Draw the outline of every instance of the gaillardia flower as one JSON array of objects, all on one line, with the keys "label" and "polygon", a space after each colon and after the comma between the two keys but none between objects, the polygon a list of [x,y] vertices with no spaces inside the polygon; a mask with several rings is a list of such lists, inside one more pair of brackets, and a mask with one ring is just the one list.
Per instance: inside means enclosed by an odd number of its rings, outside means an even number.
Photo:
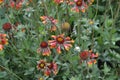
[{"label": "gaillardia flower", "polygon": [[61,48],[64,48],[68,51],[70,47],[72,47],[71,43],[74,43],[74,40],[71,40],[70,37],[66,37],[65,39],[64,34],[62,34],[57,36],[53,35],[52,34],[52,38],[54,38],[54,40],[49,40],[48,42],[51,48],[56,48],[58,53],[61,53]]},{"label": "gaillardia flower", "polygon": [[45,76],[51,76],[49,75],[53,73],[55,76],[58,72],[58,67],[56,63],[54,62],[52,62],[48,64],[47,68],[44,73]]},{"label": "gaillardia flower", "polygon": [[96,53],[96,54],[91,51],[93,50],[88,50],[90,51],[86,50],[80,53],[80,57],[82,61],[87,61],[88,66],[92,66],[91,65],[96,63],[96,61],[97,63],[96,58],[98,58],[98,53]]},{"label": "gaillardia flower", "polygon": [[46,41],[42,41],[44,42],[41,42],[39,48],[37,49],[37,53],[40,53],[41,52],[43,56],[49,56],[51,53],[50,49],[47,42]]},{"label": "gaillardia flower", "polygon": [[0,0],[0,4],[4,2],[4,0]]},{"label": "gaillardia flower", "polygon": [[58,72],[58,67],[56,63],[56,62],[47,63],[45,60],[39,60],[37,63],[37,69],[42,71],[43,72],[45,76],[50,76],[52,74],[56,75]]},{"label": "gaillardia flower", "polygon": [[74,0],[74,4],[72,3],[71,5],[75,5],[71,10],[73,11],[80,12],[80,11],[84,13],[88,7],[88,5],[90,5],[95,1],[93,0]]},{"label": "gaillardia flower", "polygon": [[43,69],[41,70],[45,69],[47,64],[45,60],[39,60],[37,63],[37,68],[38,70]]},{"label": "gaillardia flower", "polygon": [[9,5],[10,3],[10,7],[17,9],[17,10],[21,8],[23,4],[24,0],[10,0],[9,3],[10,1]]},{"label": "gaillardia flower", "polygon": [[4,34],[1,34],[0,32],[0,52],[2,49],[3,51],[4,45],[8,44],[8,39],[5,37],[8,35]]},{"label": "gaillardia flower", "polygon": [[50,69],[53,73],[55,76],[58,72],[58,67],[56,63],[54,62],[53,62],[48,65],[48,69]]},{"label": "gaillardia flower", "polygon": [[6,31],[11,31],[9,30],[13,28],[12,27],[11,23],[7,23],[9,22],[5,23],[4,23],[2,28]]}]

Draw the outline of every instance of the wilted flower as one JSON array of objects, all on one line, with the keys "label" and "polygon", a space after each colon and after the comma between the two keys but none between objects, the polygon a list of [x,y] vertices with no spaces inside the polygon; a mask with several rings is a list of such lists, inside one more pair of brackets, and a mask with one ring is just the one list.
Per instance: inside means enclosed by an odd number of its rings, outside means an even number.
[{"label": "wilted flower", "polygon": [[61,48],[63,47],[68,51],[70,47],[72,47],[71,43],[74,43],[74,40],[71,40],[70,37],[66,37],[65,39],[64,34],[62,34],[57,36],[53,35],[52,34],[52,38],[54,38],[54,40],[50,40],[48,41],[50,46],[52,47],[50,48],[56,48],[58,53],[61,53]]},{"label": "wilted flower", "polygon": [[69,30],[70,28],[70,24],[68,22],[64,22],[62,25],[62,29],[65,30]]},{"label": "wilted flower", "polygon": [[7,23],[9,22],[5,23],[4,23],[2,28],[6,31],[11,31],[9,30],[13,28],[12,27],[11,23]]},{"label": "wilted flower", "polygon": [[51,53],[50,49],[47,42],[44,41],[40,43],[40,46],[37,50],[38,54],[39,53],[41,52],[43,56],[49,56]]}]

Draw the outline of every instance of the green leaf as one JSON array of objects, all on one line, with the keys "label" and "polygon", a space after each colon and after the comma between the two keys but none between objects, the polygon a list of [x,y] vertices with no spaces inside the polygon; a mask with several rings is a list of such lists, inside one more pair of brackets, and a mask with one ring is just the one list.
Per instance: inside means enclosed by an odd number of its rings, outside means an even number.
[{"label": "green leaf", "polygon": [[0,78],[5,78],[3,77],[7,76],[7,72],[3,71],[4,72],[0,72]]}]

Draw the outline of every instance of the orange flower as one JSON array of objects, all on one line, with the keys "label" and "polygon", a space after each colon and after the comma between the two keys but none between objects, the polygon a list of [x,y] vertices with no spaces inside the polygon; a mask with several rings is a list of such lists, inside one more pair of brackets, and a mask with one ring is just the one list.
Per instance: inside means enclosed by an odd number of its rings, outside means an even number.
[{"label": "orange flower", "polygon": [[47,65],[45,60],[39,60],[37,63],[37,68],[38,70],[42,69],[42,70],[46,68],[46,64]]},{"label": "orange flower", "polygon": [[0,51],[4,50],[3,49],[3,45],[1,43],[0,45]]},{"label": "orange flower", "polygon": [[40,47],[37,49],[37,53],[40,53],[41,52],[43,56],[49,56],[51,53],[50,49],[47,42],[44,41],[40,43]]},{"label": "orange flower", "polygon": [[4,1],[5,0],[0,0],[0,4],[2,4]]},{"label": "orange flower", "polygon": [[8,39],[6,38],[6,34],[0,34],[0,51],[3,50],[4,46],[4,45],[8,44]]},{"label": "orange flower", "polygon": [[87,62],[88,66],[91,67],[92,65],[97,63],[97,61],[95,60],[91,60]]},{"label": "orange flower", "polygon": [[54,38],[54,40],[49,40],[48,42],[52,49],[53,48],[57,48],[57,52],[60,53],[61,53],[61,49],[63,46],[66,50],[70,50],[68,49],[73,46],[70,44],[75,42],[72,40],[70,40],[70,37],[66,37],[65,39],[64,34],[62,34],[57,36],[52,35],[52,38]]},{"label": "orange flower", "polygon": [[56,24],[58,22],[57,19],[55,19],[52,17],[45,16],[41,16],[40,19],[41,19],[43,24],[46,24],[50,22],[52,24]]},{"label": "orange flower", "polygon": [[51,72],[50,69],[46,69],[44,72],[45,77],[46,76],[50,76]]}]

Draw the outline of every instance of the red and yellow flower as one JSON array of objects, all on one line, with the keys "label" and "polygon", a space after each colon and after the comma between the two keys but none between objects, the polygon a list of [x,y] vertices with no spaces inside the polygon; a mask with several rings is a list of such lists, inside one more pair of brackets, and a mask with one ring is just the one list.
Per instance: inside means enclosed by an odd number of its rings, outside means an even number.
[{"label": "red and yellow flower", "polygon": [[58,72],[58,67],[56,63],[54,62],[48,63],[44,60],[39,60],[37,63],[37,69],[43,71],[44,75],[46,76],[50,76],[52,74],[56,75]]},{"label": "red and yellow flower", "polygon": [[88,7],[88,5],[90,5],[95,1],[93,0],[85,0],[87,1],[83,0],[73,0],[75,1],[71,4],[69,5],[74,5],[74,7],[70,10],[77,12],[83,12],[84,13]]},{"label": "red and yellow flower", "polygon": [[96,58],[98,58],[98,53],[96,53],[96,54],[91,51],[93,50],[88,50],[90,51],[86,50],[80,53],[80,57],[82,61],[87,61],[88,66],[92,66],[91,65],[96,63],[96,61],[97,63]]},{"label": "red and yellow flower", "polygon": [[8,44],[8,39],[5,37],[8,35],[4,34],[0,34],[0,51],[3,50],[4,46],[4,45]]},{"label": "red and yellow flower", "polygon": [[43,56],[48,56],[52,53],[51,52],[47,42],[45,41],[44,41],[40,43],[40,47],[37,49],[37,53],[40,53],[41,52]]},{"label": "red and yellow flower", "polygon": [[71,43],[74,43],[74,40],[71,40],[70,37],[66,37],[65,39],[64,34],[62,34],[57,36],[53,35],[52,34],[52,38],[54,38],[54,40],[49,40],[48,42],[51,48],[56,48],[58,53],[61,53],[61,48],[64,48],[68,51],[70,47],[72,47]]},{"label": "red and yellow flower", "polygon": [[54,17],[45,16],[41,16],[40,18],[43,24],[49,24],[47,25],[51,24],[51,27],[48,29],[51,31],[56,31],[57,28],[56,25],[58,21],[59,20],[52,18]]},{"label": "red and yellow flower", "polygon": [[0,0],[0,4],[2,4],[4,1],[5,0]]},{"label": "red and yellow flower", "polygon": [[39,60],[37,63],[37,68],[38,70],[43,69],[41,70],[45,69],[47,64],[45,60]]},{"label": "red and yellow flower", "polygon": [[17,10],[21,8],[23,4],[24,0],[10,0],[10,7],[13,8],[17,9]]},{"label": "red and yellow flower", "polygon": [[53,18],[54,17],[45,16],[41,16],[40,19],[41,19],[43,24],[46,24],[50,22],[51,24],[55,24],[59,21],[58,20]]},{"label": "red and yellow flower", "polygon": [[54,0],[55,3],[58,4],[65,2],[68,3],[71,1],[69,0]]}]

